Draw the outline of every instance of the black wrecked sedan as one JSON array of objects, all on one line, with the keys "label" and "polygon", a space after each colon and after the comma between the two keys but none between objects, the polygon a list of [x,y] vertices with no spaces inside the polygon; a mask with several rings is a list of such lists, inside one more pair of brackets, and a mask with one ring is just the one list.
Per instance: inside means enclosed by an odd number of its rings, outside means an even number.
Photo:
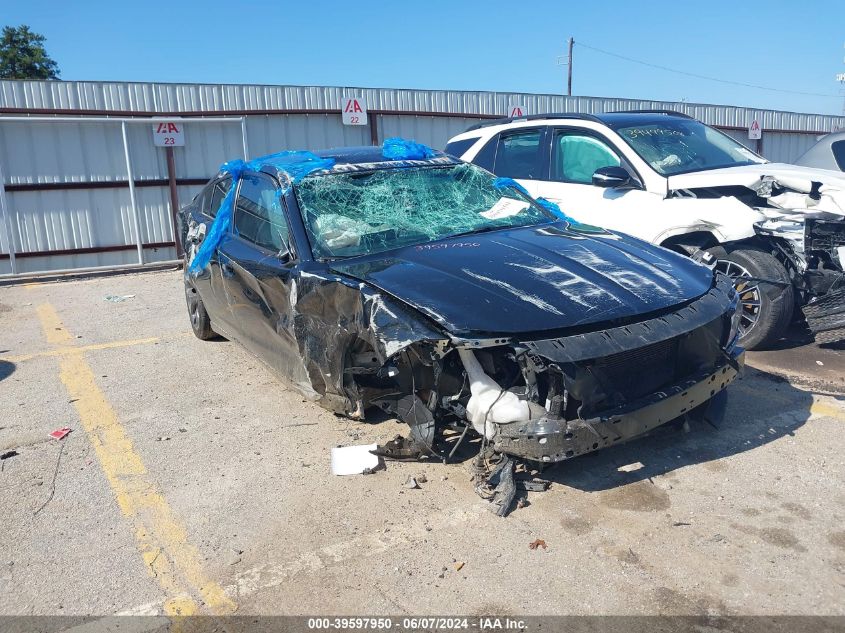
[{"label": "black wrecked sedan", "polygon": [[182,212],[181,232],[188,259],[184,284],[193,331],[203,340],[217,332],[242,344],[309,398],[336,412],[363,419],[375,407],[396,415],[410,426],[408,439],[382,449],[406,457],[421,454],[445,455],[443,434],[470,438],[487,453],[553,463],[626,440],[685,415],[718,417],[723,409],[726,386],[736,377],[744,358],[737,345],[736,295],[728,279],[689,259],[631,237],[580,224],[563,216],[551,203],[531,199],[517,184],[432,150],[402,154],[373,147],[311,153],[285,152],[247,163],[228,163]]}]

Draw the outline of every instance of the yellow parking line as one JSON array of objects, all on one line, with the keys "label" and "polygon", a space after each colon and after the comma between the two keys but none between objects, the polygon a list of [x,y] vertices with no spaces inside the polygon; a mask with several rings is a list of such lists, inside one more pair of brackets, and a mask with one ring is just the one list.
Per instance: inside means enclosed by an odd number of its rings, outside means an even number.
[{"label": "yellow parking line", "polygon": [[94,373],[84,357],[82,348],[72,346],[73,341],[52,305],[43,303],[36,309],[48,342],[65,347],[60,358],[60,378],[72,400],[121,511],[134,525],[136,541],[143,560],[166,594],[165,611],[166,615],[187,615],[199,612],[198,597],[210,612],[216,615],[233,613],[237,607],[218,584],[204,574],[198,549],[188,541],[186,530],[172,511],[156,483],[152,479],[115,412],[96,383]]},{"label": "yellow parking line", "polygon": [[845,409],[819,400],[814,400],[814,401],[810,408],[810,413],[817,416],[830,417],[841,420],[845,420]]},{"label": "yellow parking line", "polygon": [[87,352],[92,351],[138,345],[155,343],[161,340],[157,337],[150,337],[152,338],[116,341],[69,348],[65,347],[31,354],[15,356],[0,357],[0,360],[17,363],[27,361],[39,357],[45,357],[58,356],[69,353]]}]

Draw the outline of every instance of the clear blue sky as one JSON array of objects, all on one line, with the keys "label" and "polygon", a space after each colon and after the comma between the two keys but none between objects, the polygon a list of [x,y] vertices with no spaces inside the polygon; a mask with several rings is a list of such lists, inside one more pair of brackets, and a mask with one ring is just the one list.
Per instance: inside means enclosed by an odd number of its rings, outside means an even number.
[{"label": "clear blue sky", "polygon": [[845,32],[842,0],[771,1],[656,1],[530,2],[514,0],[395,2],[313,0],[309,2],[222,2],[193,0],[162,2],[0,0],[0,24],[26,24],[47,37],[47,50],[60,66],[63,79],[227,83],[248,83],[485,90],[561,93],[565,88],[565,67],[556,65],[570,35],[575,38],[574,95],[631,97],[740,105],[818,113],[842,114],[844,98],[787,94],[710,82],[632,63],[577,46],[579,42],[633,58],[702,75],[800,92],[840,95],[834,75],[845,71]]}]

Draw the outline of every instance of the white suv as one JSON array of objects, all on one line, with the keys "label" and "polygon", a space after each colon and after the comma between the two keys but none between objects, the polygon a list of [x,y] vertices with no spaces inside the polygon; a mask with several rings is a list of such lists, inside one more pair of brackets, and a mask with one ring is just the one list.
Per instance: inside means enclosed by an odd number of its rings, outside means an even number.
[{"label": "white suv", "polygon": [[[482,123],[451,139],[444,151],[499,175],[515,179],[532,194],[555,202],[568,217],[632,235],[716,266],[734,279],[742,301],[742,344],[748,349],[770,345],[781,336],[792,319],[794,307],[842,288],[845,295],[845,177],[840,173],[769,162],[730,137],[685,115],[668,111],[638,111],[591,115],[573,114],[533,116]],[[844,310],[845,298],[831,309],[837,313]]]}]

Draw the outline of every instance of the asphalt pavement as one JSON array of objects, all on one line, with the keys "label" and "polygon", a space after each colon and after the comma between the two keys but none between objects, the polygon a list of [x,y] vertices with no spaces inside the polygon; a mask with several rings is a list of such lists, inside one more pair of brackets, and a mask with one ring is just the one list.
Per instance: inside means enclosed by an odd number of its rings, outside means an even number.
[{"label": "asphalt pavement", "polygon": [[[331,447],[384,441],[405,430],[398,421],[357,422],[335,416],[306,401],[236,344],[223,340],[200,342],[190,333],[179,271],[0,287],[0,552],[0,615],[93,614],[419,614],[423,613],[772,615],[777,614],[845,614],[845,377],[845,350],[794,340],[776,351],[749,354],[745,374],[729,388],[729,411],[722,426],[665,427],[650,436],[549,468],[550,490],[528,495],[529,504],[503,519],[492,515],[476,495],[465,464],[389,462],[385,470],[366,476],[335,477],[328,472]],[[403,486],[409,475],[426,477],[417,490]],[[51,439],[50,431],[70,427],[65,439]],[[539,538],[547,547],[528,548]]]}]

